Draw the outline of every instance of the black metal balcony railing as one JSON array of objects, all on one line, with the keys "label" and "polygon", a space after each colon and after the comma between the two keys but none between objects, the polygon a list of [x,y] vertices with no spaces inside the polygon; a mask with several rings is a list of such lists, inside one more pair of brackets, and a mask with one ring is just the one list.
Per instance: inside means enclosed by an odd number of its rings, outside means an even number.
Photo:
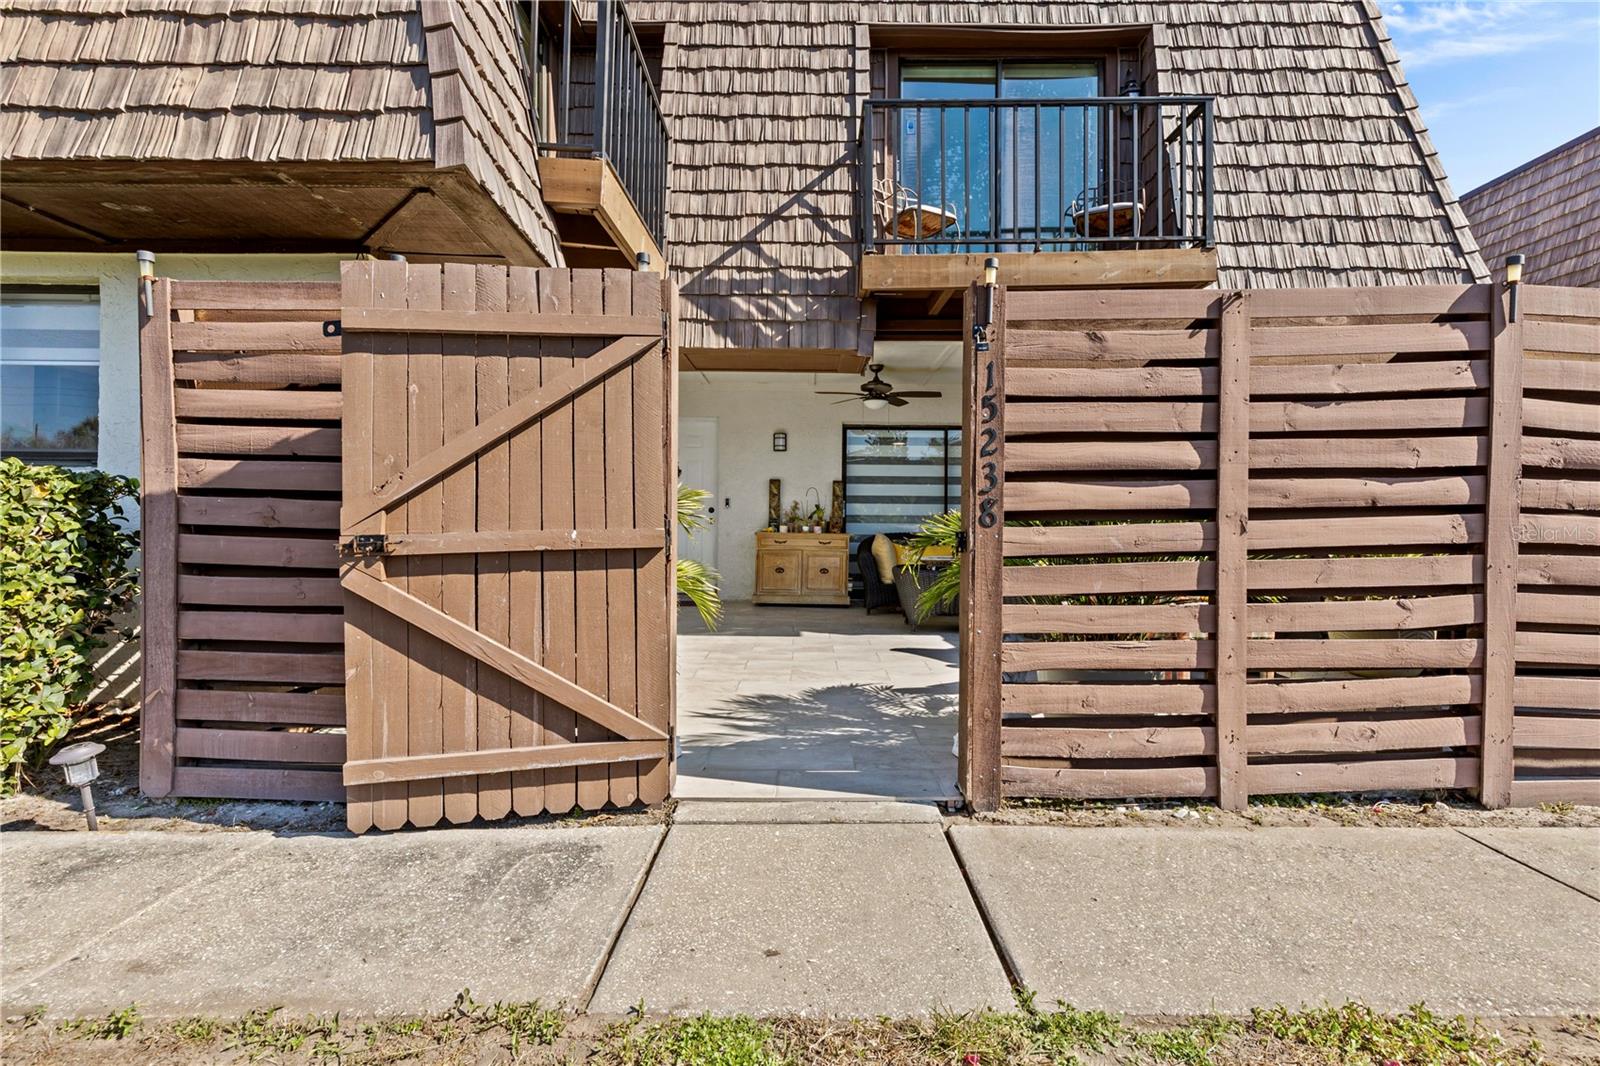
[{"label": "black metal balcony railing", "polygon": [[1150,97],[1129,96],[1046,100],[868,100],[864,106],[859,182],[860,212],[864,252],[895,246],[908,253],[1079,251],[1100,248],[1210,247],[1213,239],[1213,100],[1208,97],[1180,96]]},{"label": "black metal balcony railing", "polygon": [[[592,68],[585,61],[585,44],[579,43],[579,66],[574,68],[574,39],[575,13],[572,0],[565,0],[562,15],[562,51],[557,90],[557,142],[540,144],[542,150],[565,155],[584,155],[609,161],[658,248],[664,249],[669,138],[658,93],[634,27],[621,0],[599,0],[595,5]],[[585,101],[573,88],[592,69],[592,96]]]}]

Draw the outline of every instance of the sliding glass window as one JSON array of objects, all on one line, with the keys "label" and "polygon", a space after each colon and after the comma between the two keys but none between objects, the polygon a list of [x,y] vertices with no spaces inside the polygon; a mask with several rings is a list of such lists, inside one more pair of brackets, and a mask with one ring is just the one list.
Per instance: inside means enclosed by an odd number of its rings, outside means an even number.
[{"label": "sliding glass window", "polygon": [[916,530],[926,518],[960,506],[960,428],[935,426],[897,427],[845,427],[844,436],[845,530],[852,537],[851,552],[861,537],[879,533],[908,533]]}]

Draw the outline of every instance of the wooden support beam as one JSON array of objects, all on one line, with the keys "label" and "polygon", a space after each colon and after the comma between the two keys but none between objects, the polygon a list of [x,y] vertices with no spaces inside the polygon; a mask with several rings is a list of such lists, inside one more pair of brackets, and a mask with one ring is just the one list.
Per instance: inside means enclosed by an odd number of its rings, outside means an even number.
[{"label": "wooden support beam", "polygon": [[[963,438],[962,515],[966,541],[962,557],[960,601],[959,758],[958,779],[968,806],[977,811],[997,809],[1001,796],[1001,670],[1004,501],[1004,401],[1005,289],[988,292],[975,281],[967,289],[964,312]],[[993,313],[985,329],[977,329],[985,311]]]},{"label": "wooden support beam", "polygon": [[[1009,288],[1116,288],[1147,287],[1200,288],[1217,283],[1217,258],[1214,249],[1154,249],[1119,251],[1015,253],[999,253],[999,283]],[[878,293],[940,293],[960,290],[982,276],[984,253],[910,255],[864,254],[859,271],[860,296]]]},{"label": "wooden support beam", "polygon": [[936,317],[940,315],[952,297],[956,295],[958,290],[950,289],[937,292],[930,301],[927,313],[929,317]]},{"label": "wooden support beam", "polygon": [[1485,516],[1484,641],[1487,650],[1484,670],[1483,719],[1479,790],[1479,801],[1486,807],[1504,807],[1512,802],[1513,758],[1513,733],[1517,614],[1519,486],[1521,471],[1523,334],[1521,323],[1508,321],[1509,296],[1503,283],[1484,290],[1489,296],[1492,331],[1491,399]]},{"label": "wooden support beam", "polygon": [[1215,672],[1219,804],[1226,810],[1242,810],[1248,803],[1246,728],[1246,651],[1249,635],[1247,558],[1248,554],[1250,394],[1249,382],[1251,343],[1249,291],[1240,291],[1225,301],[1219,322],[1218,427],[1216,487],[1217,509]]},{"label": "wooden support beam", "polygon": [[555,213],[591,215],[613,240],[616,249],[634,263],[641,252],[650,255],[647,269],[660,273],[666,270],[665,257],[609,162],[599,159],[546,156],[537,160],[544,203]]}]

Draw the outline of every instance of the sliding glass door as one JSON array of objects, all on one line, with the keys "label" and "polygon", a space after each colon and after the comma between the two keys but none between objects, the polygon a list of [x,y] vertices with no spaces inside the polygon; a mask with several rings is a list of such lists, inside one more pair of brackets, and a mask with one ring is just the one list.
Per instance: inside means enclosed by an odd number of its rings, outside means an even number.
[{"label": "sliding glass door", "polygon": [[924,237],[948,235],[952,241],[929,244],[921,250],[943,252],[971,250],[965,240],[999,242],[1001,251],[1058,250],[1070,233],[1069,208],[1082,200],[1101,169],[1101,130],[1092,109],[1063,102],[1100,95],[1103,64],[1097,60],[999,60],[905,60],[900,67],[901,97],[943,105],[904,109],[894,134],[897,211],[914,204]]}]

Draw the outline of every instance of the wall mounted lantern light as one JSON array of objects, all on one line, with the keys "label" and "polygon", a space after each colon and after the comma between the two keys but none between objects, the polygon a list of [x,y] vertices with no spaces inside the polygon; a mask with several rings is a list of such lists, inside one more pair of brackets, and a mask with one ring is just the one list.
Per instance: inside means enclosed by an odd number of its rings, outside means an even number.
[{"label": "wall mounted lantern light", "polygon": [[772,450],[775,452],[786,452],[788,447],[788,434],[784,431],[780,430],[774,432],[772,438]]}]

